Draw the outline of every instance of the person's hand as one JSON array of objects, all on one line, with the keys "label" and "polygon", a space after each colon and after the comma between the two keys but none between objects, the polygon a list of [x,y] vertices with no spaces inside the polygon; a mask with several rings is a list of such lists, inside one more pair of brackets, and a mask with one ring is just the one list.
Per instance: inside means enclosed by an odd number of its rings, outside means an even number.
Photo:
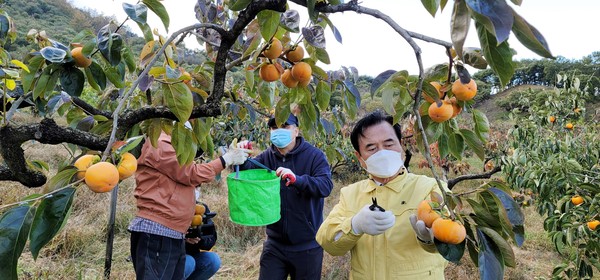
[{"label": "person's hand", "polygon": [[415,214],[411,214],[409,218],[412,227],[416,234],[418,239],[422,242],[428,244],[434,243],[433,242],[434,238],[431,229],[427,228],[423,220],[418,220],[417,216]]},{"label": "person's hand", "polygon": [[395,217],[391,211],[382,212],[378,210],[373,211],[369,209],[369,205],[366,205],[352,218],[351,223],[352,227],[352,231],[357,234],[361,234],[365,233],[371,235],[378,235],[384,233],[388,229],[392,227],[395,223]]},{"label": "person's hand", "polygon": [[185,239],[186,243],[193,244],[197,244],[201,239],[198,237],[194,238],[187,238]]},{"label": "person's hand", "polygon": [[289,169],[287,168],[279,167],[276,171],[276,175],[281,177],[281,180],[286,180],[286,184],[284,185],[289,186],[290,184],[294,184],[296,181],[296,177],[294,173]]},{"label": "person's hand", "polygon": [[226,166],[235,165],[240,165],[244,163],[247,159],[252,150],[238,148],[236,147],[232,144],[227,152],[222,156],[224,161],[225,161]]},{"label": "person's hand", "polygon": [[252,142],[251,142],[247,140],[243,140],[243,141],[237,143],[236,148],[245,149],[253,150],[252,149]]}]

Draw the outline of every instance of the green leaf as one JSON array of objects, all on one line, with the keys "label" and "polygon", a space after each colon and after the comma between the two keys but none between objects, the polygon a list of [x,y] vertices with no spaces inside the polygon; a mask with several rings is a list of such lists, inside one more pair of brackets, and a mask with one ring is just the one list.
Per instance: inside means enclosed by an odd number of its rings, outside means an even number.
[{"label": "green leaf", "polygon": [[53,63],[62,63],[67,53],[65,50],[56,47],[52,47],[48,46],[40,50],[40,54],[47,60]]},{"label": "green leaf", "polygon": [[434,239],[435,245],[439,253],[447,260],[454,263],[458,264],[464,254],[464,251],[466,242],[464,241],[459,244],[450,244],[442,242],[436,239]]},{"label": "green leaf", "polygon": [[144,135],[138,135],[140,136],[135,136],[127,139],[126,141],[125,139],[125,144],[119,147],[115,152],[118,155],[122,155],[130,151],[139,145],[144,138]]},{"label": "green leaf", "polygon": [[[115,87],[120,88],[124,88],[125,84],[122,78],[121,79],[121,75],[116,67],[110,67],[110,66],[106,68],[105,72],[104,72],[106,76],[105,76]],[[94,73],[93,69],[92,71],[92,75]]]},{"label": "green leaf", "polygon": [[512,225],[508,219],[506,209],[498,197],[489,189],[479,192],[477,196],[481,204],[485,209],[493,218],[497,222],[493,223],[488,226],[499,232],[505,237],[512,237]]},{"label": "green leaf", "polygon": [[315,10],[315,8],[317,0],[307,0],[306,5],[308,11],[309,17],[310,18],[312,22],[316,23],[318,18],[318,11]]},{"label": "green leaf", "polygon": [[233,11],[239,11],[244,9],[253,1],[251,0],[230,0],[230,2],[229,9]]},{"label": "green leaf", "polygon": [[394,102],[393,97],[394,99],[394,93],[399,91],[399,87],[400,87],[397,83],[393,82],[388,82],[390,83],[386,83],[377,90],[377,93],[381,94],[382,100],[383,110],[390,115],[395,115]]},{"label": "green leaf", "polygon": [[52,177],[44,187],[44,193],[48,193],[55,190],[66,186],[71,183],[73,177],[78,171],[77,167],[72,166],[68,166],[63,169],[56,174],[56,175]]},{"label": "green leaf", "polygon": [[401,86],[399,89],[399,93],[398,97],[396,101],[395,108],[396,114],[392,117],[394,117],[394,123],[396,123],[400,122],[401,118],[404,116],[405,112],[411,110],[411,105],[410,105],[413,101],[412,97],[408,91],[407,87]]},{"label": "green leaf", "polygon": [[44,198],[38,207],[34,218],[29,236],[30,240],[30,250],[33,256],[34,260],[38,257],[40,250],[57,234],[66,218],[74,198],[75,188],[69,187],[55,193],[51,196]]},{"label": "green leaf", "polygon": [[504,42],[508,39],[514,20],[512,7],[511,9],[505,1],[489,0],[464,0],[470,9],[477,23],[485,27],[487,31],[495,35],[493,39],[499,42]]},{"label": "green leaf", "polygon": [[490,66],[500,79],[501,87],[506,86],[509,82],[514,73],[514,66],[512,60],[512,56],[513,54],[507,42],[497,43],[495,36],[487,31],[483,25],[484,24],[476,23],[476,26],[480,43],[487,61]]},{"label": "green leaf", "polygon": [[157,142],[160,135],[162,131],[161,124],[161,120],[159,119],[151,119],[149,120],[145,120],[144,122],[145,128],[146,126],[145,132],[153,147],[157,147],[158,142]]},{"label": "green leaf", "polygon": [[455,50],[458,56],[462,60],[463,58],[463,47],[469,30],[471,18],[466,4],[464,1],[454,1],[454,7],[453,12],[451,20],[451,39]]},{"label": "green leaf", "polygon": [[35,80],[38,71],[42,65],[45,61],[43,57],[38,55],[29,58],[28,62],[30,71],[28,72],[22,72],[21,74],[22,80],[22,84],[24,92],[29,92]]},{"label": "green leaf", "polygon": [[147,12],[148,8],[146,5],[142,4],[137,4],[135,5],[127,3],[123,3],[122,6],[125,12],[128,16],[131,19],[139,24],[145,24],[147,19]]},{"label": "green leaf", "polygon": [[435,15],[440,4],[440,0],[421,0],[422,3],[425,8],[432,16],[433,17],[435,17]]},{"label": "green leaf", "polygon": [[441,158],[443,159],[447,157],[449,153],[449,147],[448,138],[447,134],[443,133],[442,133],[439,138],[438,141],[438,146],[440,157]]},{"label": "green leaf", "polygon": [[316,56],[318,60],[326,64],[330,64],[330,59],[328,54],[326,50],[325,49],[317,48],[316,49]]},{"label": "green leaf", "polygon": [[193,162],[196,152],[198,147],[193,138],[194,138],[192,131],[186,128],[182,122],[177,122],[174,127],[171,135],[172,137],[171,141],[172,145],[175,150],[178,162],[181,166],[186,165]]},{"label": "green leaf", "polygon": [[164,95],[169,109],[173,112],[180,122],[186,122],[189,118],[192,112],[193,108],[193,97],[191,92],[187,86],[182,83],[177,83],[173,84],[163,84]]},{"label": "green leaf", "polygon": [[106,25],[100,29],[97,35],[98,48],[105,59],[113,66],[118,65],[121,61],[121,50],[123,46],[123,40],[121,35],[112,31],[110,25]]},{"label": "green leaf", "polygon": [[72,96],[80,96],[83,90],[84,85],[85,81],[85,76],[82,71],[75,67],[66,67],[61,71],[60,78],[60,82],[63,89],[67,93]]},{"label": "green leaf", "polygon": [[458,161],[462,160],[462,154],[464,150],[464,140],[461,134],[452,132],[448,134],[448,141],[449,151],[452,156],[454,156]]},{"label": "green leaf", "polygon": [[27,205],[21,205],[4,212],[0,218],[0,260],[0,273],[3,279],[17,280],[17,266],[19,257],[20,257],[25,246],[33,217],[34,208]]},{"label": "green leaf", "polygon": [[[86,69],[86,75],[87,73],[88,69],[90,73],[92,78],[97,85],[98,85],[101,90],[103,90],[106,88],[106,84],[107,78],[101,66],[97,63],[93,61],[91,65],[87,68]],[[90,78],[88,74],[88,82],[90,82]]]},{"label": "green leaf", "polygon": [[482,230],[477,229],[477,234],[479,241],[479,253],[478,260],[480,276],[481,279],[504,279],[504,264],[502,258],[498,258],[496,254],[498,251],[498,249],[490,238],[481,231]]},{"label": "green leaf", "polygon": [[542,34],[534,27],[527,22],[524,18],[519,15],[513,10],[514,20],[515,20],[512,29],[513,32],[519,41],[530,50],[543,57],[550,58],[554,58],[550,52],[548,44]]},{"label": "green leaf", "polygon": [[281,14],[278,12],[270,10],[264,10],[259,12],[257,16],[261,34],[264,40],[268,42],[275,34],[279,25]]},{"label": "green leaf", "polygon": [[478,110],[474,109],[473,108],[472,112],[474,124],[474,128],[475,132],[481,141],[486,142],[489,136],[489,134],[490,128],[488,120],[485,114]]},{"label": "green leaf", "polygon": [[33,91],[33,96],[34,100],[39,97],[44,98],[46,95],[46,93],[50,93],[53,91],[60,74],[60,71],[54,69],[54,67],[46,67],[39,78],[37,82]]},{"label": "green leaf", "polygon": [[329,105],[330,100],[331,96],[331,90],[329,84],[323,81],[319,81],[318,86],[317,84],[316,95],[317,105],[321,111],[326,111],[326,110]]},{"label": "green leaf", "polygon": [[[501,258],[506,266],[512,267],[516,266],[515,256],[511,246],[503,237],[494,230],[490,228],[486,227],[477,228],[482,231],[489,239],[489,241],[493,242],[499,250],[496,254],[497,256]],[[498,255],[499,252],[499,256]]]},{"label": "green leaf", "polygon": [[122,55],[123,59],[126,64],[129,71],[129,72],[134,73],[136,69],[136,64],[133,52],[131,50],[127,45],[125,45],[122,50]]},{"label": "green leaf", "polygon": [[160,0],[143,0],[142,2],[148,6],[161,20],[164,26],[165,26],[165,29],[168,33],[168,29],[170,22],[169,14],[163,5],[163,4],[158,1]]},{"label": "green leaf", "polygon": [[460,129],[460,133],[465,141],[468,147],[472,149],[475,154],[482,160],[484,160],[485,154],[483,143],[482,143],[474,132],[467,129]]}]

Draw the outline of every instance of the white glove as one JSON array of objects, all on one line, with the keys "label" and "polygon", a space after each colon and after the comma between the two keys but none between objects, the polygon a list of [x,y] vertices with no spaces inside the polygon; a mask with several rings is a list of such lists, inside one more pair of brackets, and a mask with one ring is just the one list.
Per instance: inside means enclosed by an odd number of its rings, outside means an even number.
[{"label": "white glove", "polygon": [[391,227],[395,224],[395,217],[391,211],[382,212],[378,210],[373,211],[369,209],[369,205],[366,205],[352,218],[351,223],[352,227],[352,231],[356,234],[361,234],[365,233],[371,235],[377,235],[381,234]]},{"label": "white glove", "polygon": [[418,220],[417,216],[415,214],[411,214],[409,218],[412,227],[416,234],[418,239],[422,242],[428,244],[432,244],[434,239],[431,229],[427,228],[423,220]]},{"label": "white glove", "polygon": [[235,165],[240,165],[244,163],[247,159],[251,150],[234,148],[230,148],[222,157],[225,162],[226,166]]},{"label": "white glove", "polygon": [[282,177],[281,178],[281,180],[285,180],[286,182],[285,186],[290,186],[288,185],[293,184],[296,182],[296,177],[294,173],[289,169],[287,168],[279,167],[276,171],[276,176]]},{"label": "white glove", "polygon": [[252,147],[252,142],[251,142],[247,140],[243,140],[243,141],[238,142],[236,146],[238,148],[246,149],[250,149],[251,151]]}]

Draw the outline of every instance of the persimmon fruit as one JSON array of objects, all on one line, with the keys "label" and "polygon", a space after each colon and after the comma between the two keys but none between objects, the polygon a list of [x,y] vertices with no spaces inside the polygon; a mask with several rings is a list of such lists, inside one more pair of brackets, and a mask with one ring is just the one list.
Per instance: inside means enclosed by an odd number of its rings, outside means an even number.
[{"label": "persimmon fruit", "polygon": [[85,182],[89,189],[97,193],[103,193],[111,191],[115,187],[119,181],[119,172],[116,166],[108,162],[99,162],[87,168],[87,170],[85,173]]},{"label": "persimmon fruit", "polygon": [[97,155],[95,155],[87,154],[82,156],[75,161],[74,165],[78,170],[77,175],[76,173],[77,179],[84,179],[86,171],[90,166],[100,161],[102,159]]},{"label": "persimmon fruit", "polygon": [[435,238],[440,241],[449,244],[459,244],[465,240],[466,236],[466,230],[464,225],[450,219],[439,218],[434,221],[432,225],[431,229]]},{"label": "persimmon fruit", "polygon": [[204,215],[204,214],[206,210],[205,206],[202,204],[196,204],[195,207],[195,215]]},{"label": "persimmon fruit", "polygon": [[418,219],[423,221],[428,228],[432,228],[431,227],[433,223],[436,219],[440,218],[440,215],[432,208],[431,203],[434,203],[430,200],[424,200],[419,203],[419,204],[417,208],[417,217]]},{"label": "persimmon fruit", "polygon": [[287,52],[286,57],[289,61],[294,62],[298,62],[304,58],[304,49],[300,46],[296,46],[296,47]]},{"label": "persimmon fruit", "polygon": [[274,59],[278,58],[281,54],[283,49],[282,43],[276,38],[272,38],[268,47],[263,51],[263,55],[268,58],[270,59]]},{"label": "persimmon fruit", "polygon": [[437,102],[431,103],[428,110],[429,117],[435,122],[440,123],[448,120],[452,117],[454,113],[454,109],[452,105],[448,102],[443,100],[441,106],[438,106]]},{"label": "persimmon fruit", "polygon": [[194,215],[192,219],[191,226],[199,226],[203,224],[202,217],[202,215],[195,214],[197,215]]},{"label": "persimmon fruit", "polygon": [[262,66],[261,67],[259,71],[259,75],[261,79],[267,82],[272,82],[278,80],[279,80],[280,76],[279,70],[277,68],[274,64],[266,64]]},{"label": "persimmon fruit", "polygon": [[595,230],[598,226],[599,224],[600,226],[600,221],[596,220],[592,220],[592,221],[587,222],[587,225],[590,230]]},{"label": "persimmon fruit", "polygon": [[452,92],[457,99],[457,100],[464,101],[468,101],[473,99],[477,92],[477,85],[475,82],[475,80],[471,79],[468,84],[464,84],[459,80],[461,79],[458,79],[453,83],[452,88]]},{"label": "persimmon fruit", "polygon": [[584,201],[583,197],[579,196],[580,195],[576,195],[572,197],[571,200],[572,203],[577,206],[577,205],[581,205]]},{"label": "persimmon fruit", "polygon": [[309,82],[312,76],[312,69],[310,65],[308,63],[304,62],[297,62],[292,68],[291,72],[294,79],[301,83],[307,83],[308,80]]},{"label": "persimmon fruit", "polygon": [[281,78],[282,83],[287,87],[290,88],[294,88],[298,86],[298,81],[293,77],[290,69],[286,69],[282,75]]},{"label": "persimmon fruit", "polygon": [[83,53],[83,48],[81,47],[76,47],[71,50],[71,55],[75,61],[75,65],[79,67],[85,68],[90,66],[92,62],[92,58],[86,57]]},{"label": "persimmon fruit", "polygon": [[123,180],[133,175],[137,169],[137,160],[133,154],[127,152],[122,155],[120,161],[118,165],[119,179]]}]

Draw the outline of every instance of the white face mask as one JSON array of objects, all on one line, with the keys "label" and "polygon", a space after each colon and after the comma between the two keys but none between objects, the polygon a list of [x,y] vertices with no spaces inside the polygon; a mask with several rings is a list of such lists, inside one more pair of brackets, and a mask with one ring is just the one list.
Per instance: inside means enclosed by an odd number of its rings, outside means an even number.
[{"label": "white face mask", "polygon": [[367,172],[372,175],[381,178],[387,178],[391,177],[395,175],[399,172],[402,167],[404,163],[401,153],[395,151],[389,150],[380,150],[372,155],[366,160],[363,159],[367,167]]}]

